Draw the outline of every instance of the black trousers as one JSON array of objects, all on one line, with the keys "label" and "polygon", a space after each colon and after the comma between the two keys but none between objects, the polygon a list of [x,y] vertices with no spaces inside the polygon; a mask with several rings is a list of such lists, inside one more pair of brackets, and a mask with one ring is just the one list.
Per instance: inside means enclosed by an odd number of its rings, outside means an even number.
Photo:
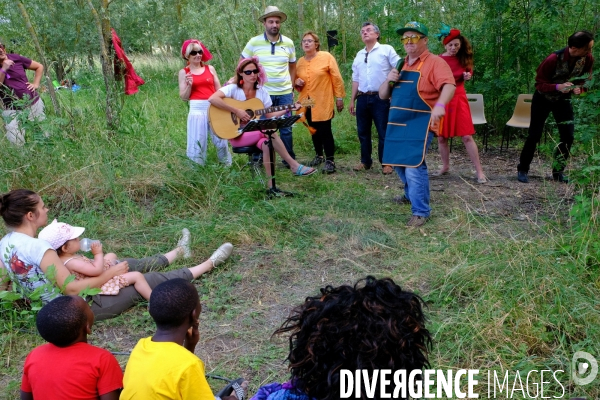
[{"label": "black trousers", "polygon": [[334,157],[335,145],[331,125],[332,119],[324,121],[312,121],[311,111],[308,107],[306,111],[306,116],[308,125],[316,129],[316,132],[312,135],[312,139],[316,155],[321,156],[325,155],[326,160],[334,161]]},{"label": "black trousers", "polygon": [[518,171],[528,172],[536,149],[537,144],[540,140],[542,135],[545,123],[551,112],[557,124],[559,133],[560,141],[554,153],[553,173],[562,172],[565,168],[566,164],[574,138],[574,117],[572,105],[569,99],[562,99],[554,102],[547,100],[544,95],[536,91],[533,96],[531,108],[531,117],[528,135],[520,156],[520,162],[517,167]]}]

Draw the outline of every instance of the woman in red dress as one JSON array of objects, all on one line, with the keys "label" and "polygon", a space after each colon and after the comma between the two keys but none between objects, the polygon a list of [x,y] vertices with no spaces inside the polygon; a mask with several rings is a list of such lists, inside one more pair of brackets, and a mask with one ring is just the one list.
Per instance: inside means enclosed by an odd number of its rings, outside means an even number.
[{"label": "woman in red dress", "polygon": [[456,91],[453,98],[446,106],[446,114],[444,118],[443,127],[438,137],[439,150],[443,165],[439,171],[433,174],[437,176],[447,174],[449,170],[449,150],[448,139],[457,136],[461,138],[476,170],[476,177],[478,184],[487,182],[480,163],[477,145],[472,136],[475,132],[471,116],[470,109],[464,86],[464,82],[471,79],[473,67],[473,52],[470,42],[462,35],[458,29],[451,29],[448,34],[442,36],[446,51],[440,55],[449,65],[452,70],[456,83]]}]

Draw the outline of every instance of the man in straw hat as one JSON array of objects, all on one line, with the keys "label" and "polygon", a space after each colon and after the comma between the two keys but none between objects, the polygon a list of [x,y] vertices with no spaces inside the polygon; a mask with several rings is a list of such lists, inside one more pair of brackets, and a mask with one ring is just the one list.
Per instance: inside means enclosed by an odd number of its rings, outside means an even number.
[{"label": "man in straw hat", "polygon": [[400,71],[393,69],[379,88],[379,94],[382,99],[391,98],[391,103],[383,157],[383,163],[394,166],[404,186],[405,194],[394,201],[411,205],[412,216],[406,225],[410,227],[419,227],[425,223],[431,212],[429,204],[430,194],[428,173],[425,158],[426,152],[434,134],[438,134],[445,111],[445,106],[453,97],[455,90],[455,82],[451,69],[443,59],[430,53],[428,49],[428,28],[419,22],[409,22],[404,27],[397,30],[407,54],[406,61]]},{"label": "man in straw hat", "polygon": [[[276,6],[267,6],[263,15],[258,18],[263,24],[266,30],[261,34],[250,39],[241,53],[241,59],[256,56],[266,71],[267,81],[264,85],[270,96],[274,106],[293,104],[293,88],[292,83],[295,79],[296,71],[296,59],[294,42],[280,33],[281,24],[286,21],[287,15],[279,10]],[[292,128],[280,128],[280,136],[290,156],[295,159],[295,154],[293,150]]]}]

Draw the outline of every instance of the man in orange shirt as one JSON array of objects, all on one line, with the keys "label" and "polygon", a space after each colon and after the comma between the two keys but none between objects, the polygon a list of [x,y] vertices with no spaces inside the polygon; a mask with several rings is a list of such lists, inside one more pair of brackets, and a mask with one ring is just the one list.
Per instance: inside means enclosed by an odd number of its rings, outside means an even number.
[{"label": "man in orange shirt", "polygon": [[429,204],[430,196],[428,172],[425,160],[426,152],[434,134],[437,134],[441,126],[440,122],[445,114],[445,105],[452,99],[455,89],[455,82],[451,69],[444,60],[428,51],[428,28],[419,22],[410,22],[396,31],[402,38],[407,57],[401,72],[393,68],[386,80],[379,88],[379,96],[383,99],[391,98],[391,104],[384,148],[383,163],[393,165],[401,180],[404,184],[405,194],[395,200],[401,203],[411,204],[412,217],[406,224],[410,227],[419,227],[425,223],[431,212]]}]

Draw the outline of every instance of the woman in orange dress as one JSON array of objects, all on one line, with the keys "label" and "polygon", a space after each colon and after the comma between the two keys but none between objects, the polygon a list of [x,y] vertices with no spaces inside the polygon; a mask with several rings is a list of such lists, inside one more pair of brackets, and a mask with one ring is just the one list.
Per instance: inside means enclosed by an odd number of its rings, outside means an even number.
[{"label": "woman in orange dress", "polygon": [[440,55],[449,65],[452,70],[456,83],[456,90],[453,98],[446,106],[446,113],[443,124],[443,128],[438,137],[439,150],[443,165],[439,171],[432,175],[437,176],[447,174],[449,170],[449,152],[448,138],[460,136],[476,170],[476,177],[478,184],[487,182],[480,163],[477,145],[472,136],[475,132],[471,117],[470,108],[464,86],[464,82],[471,79],[473,68],[473,52],[470,42],[462,35],[458,29],[451,29],[450,31],[441,35],[446,51]]},{"label": "woman in orange dress", "polygon": [[316,154],[315,159],[308,165],[317,166],[324,162],[323,173],[335,173],[334,151],[335,147],[331,124],[334,113],[334,100],[338,112],[343,111],[345,93],[344,84],[336,60],[330,53],[319,51],[320,47],[319,37],[313,31],[308,31],[303,35],[302,46],[305,56],[298,60],[296,72],[295,89],[300,93],[299,101],[307,99],[314,100],[315,105],[311,108],[306,108],[306,117],[312,133],[312,139]]}]

